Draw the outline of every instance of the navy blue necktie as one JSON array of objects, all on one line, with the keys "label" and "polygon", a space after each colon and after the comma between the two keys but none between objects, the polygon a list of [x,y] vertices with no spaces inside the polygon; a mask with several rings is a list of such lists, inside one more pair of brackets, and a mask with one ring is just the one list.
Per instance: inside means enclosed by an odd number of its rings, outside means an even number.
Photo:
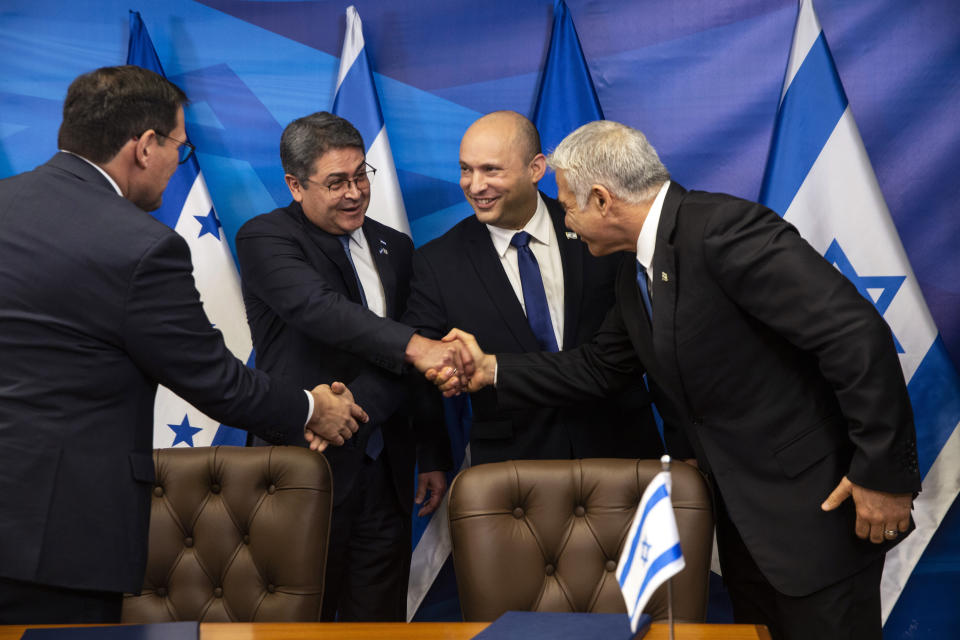
[{"label": "navy blue necktie", "polygon": [[342,235],[337,237],[343,248],[352,270],[359,290],[362,303],[366,308],[367,302],[362,283],[360,279],[353,260],[349,245],[351,239],[350,235]]},{"label": "navy blue necktie", "polygon": [[637,274],[637,282],[641,295],[647,315],[648,321],[650,321],[652,327],[652,305],[649,290],[649,282],[647,278],[646,271],[642,264],[638,260],[636,264]]},{"label": "navy blue necktie", "polygon": [[[372,425],[370,433],[367,442],[365,452],[370,458],[376,460],[383,448],[383,435],[379,425]],[[355,266],[349,246],[351,235],[342,235],[337,237],[344,249],[345,253],[355,277],[363,306],[367,307],[367,302],[362,283]]]},{"label": "navy blue necktie", "polygon": [[548,304],[539,267],[535,257],[529,246],[530,236],[527,232],[521,231],[512,236],[511,243],[517,250],[519,271],[528,322],[542,351],[555,352],[559,351],[552,323]]}]

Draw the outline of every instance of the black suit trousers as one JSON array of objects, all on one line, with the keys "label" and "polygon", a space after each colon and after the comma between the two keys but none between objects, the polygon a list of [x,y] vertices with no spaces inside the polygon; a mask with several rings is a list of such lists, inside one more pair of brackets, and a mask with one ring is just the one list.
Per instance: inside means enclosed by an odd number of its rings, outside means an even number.
[{"label": "black suit trousers", "polygon": [[745,624],[765,624],[770,631],[773,640],[807,640],[813,638],[824,640],[882,640],[880,585],[884,560],[882,554],[864,569],[833,584],[802,597],[793,597],[782,594],[773,587],[757,566],[722,504],[722,500],[718,500],[717,529],[718,549],[724,582],[732,602],[735,622]]},{"label": "black suit trousers", "polygon": [[401,508],[393,484],[388,454],[384,452],[374,461],[365,455],[358,475],[363,481],[354,482],[348,494],[333,510],[331,534],[321,619],[325,621],[403,622],[406,615],[406,598],[411,552],[410,546],[411,528],[409,515]]}]

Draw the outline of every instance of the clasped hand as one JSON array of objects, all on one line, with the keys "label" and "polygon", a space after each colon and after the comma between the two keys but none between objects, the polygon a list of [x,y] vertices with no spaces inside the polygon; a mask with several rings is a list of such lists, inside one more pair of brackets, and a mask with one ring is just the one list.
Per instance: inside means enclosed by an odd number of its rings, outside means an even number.
[{"label": "clasped hand", "polygon": [[424,371],[426,378],[438,387],[445,397],[450,397],[466,392],[474,392],[494,383],[496,368],[496,356],[482,352],[473,334],[454,328],[440,341],[444,344],[456,345],[456,350],[464,361],[469,361],[470,367],[447,366],[431,367]]},{"label": "clasped hand", "polygon": [[329,444],[340,446],[358,430],[358,423],[369,421],[366,412],[355,402],[352,394],[342,382],[334,382],[330,385],[323,384],[317,386],[310,392],[314,400],[314,411],[305,428],[304,435],[310,449],[319,452],[325,450]]}]

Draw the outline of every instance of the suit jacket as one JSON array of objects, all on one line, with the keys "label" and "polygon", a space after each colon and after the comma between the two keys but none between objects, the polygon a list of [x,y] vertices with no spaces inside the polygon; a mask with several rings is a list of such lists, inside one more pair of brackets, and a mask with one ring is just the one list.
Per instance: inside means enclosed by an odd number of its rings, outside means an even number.
[{"label": "suit jacket", "polygon": [[537,396],[575,394],[581,385],[596,392],[642,362],[656,384],[657,400],[686,431],[702,465],[708,468],[732,519],[757,564],[774,587],[790,596],[806,595],[861,570],[894,543],[875,545],[855,537],[853,501],[828,514],[819,508],[843,475],[868,488],[891,492],[912,492],[920,489],[912,411],[889,327],[851,283],[804,241],[790,224],[760,205],[719,194],[689,192],[672,183],[664,200],[653,261],[653,332],[647,324],[632,265],[625,265],[617,278],[617,304],[593,344],[552,361],[547,368],[530,369],[534,358],[499,357],[499,397],[507,403],[519,401],[536,389]]},{"label": "suit jacket", "polygon": [[[342,447],[329,447],[325,453],[332,467],[336,505],[347,495],[360,470],[371,426],[380,425],[399,501],[408,513],[412,507],[414,466],[419,455],[420,472],[449,468],[449,444],[442,429],[413,433],[406,400],[430,389],[420,376],[405,375],[404,350],[414,330],[393,320],[403,312],[408,295],[413,245],[409,237],[367,217],[362,226],[384,289],[387,317],[382,319],[362,305],[357,279],[338,238],[317,227],[306,218],[299,203],[250,219],[237,233],[236,244],[246,308],[260,370],[283,373],[308,388],[337,380],[348,384],[356,400],[370,415],[372,421]],[[289,444],[302,444],[295,439]]]},{"label": "suit jacket", "polygon": [[211,328],[195,288],[188,245],[176,233],[117,194],[100,172],[78,157],[62,152],[33,171],[0,181],[0,520],[0,576],[58,586],[138,593],[144,576],[150,499],[154,478],[152,455],[154,395],[159,382],[217,420],[254,430],[274,442],[302,434],[308,405],[302,389],[275,383],[265,374],[247,369],[229,353],[219,332]]},{"label": "suit jacket", "polygon": [[[486,226],[471,215],[439,238],[419,248],[414,258],[414,277],[405,322],[421,330],[428,337],[442,337],[454,326],[474,334],[482,348],[489,352],[539,352],[539,346],[501,264]],[[512,459],[564,459],[586,457],[659,457],[663,448],[649,409],[649,397],[638,375],[632,379],[630,388],[613,401],[605,400],[562,411],[552,407],[498,409],[495,390],[488,389],[472,395],[471,459],[474,464]],[[543,194],[560,248],[564,285],[564,332],[562,348],[567,350],[590,340],[614,301],[613,280],[622,255],[594,258],[580,240],[566,236],[561,205]]]}]

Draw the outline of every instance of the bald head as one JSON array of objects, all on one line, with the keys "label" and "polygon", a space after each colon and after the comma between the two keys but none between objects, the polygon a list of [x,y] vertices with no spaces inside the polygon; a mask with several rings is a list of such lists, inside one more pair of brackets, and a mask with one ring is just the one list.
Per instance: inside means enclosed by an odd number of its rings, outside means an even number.
[{"label": "bald head", "polygon": [[517,153],[524,162],[528,162],[541,152],[541,143],[537,129],[530,120],[518,112],[504,110],[490,113],[476,120],[468,129],[464,136],[464,140],[470,135],[491,135],[508,142],[510,147]]},{"label": "bald head", "polygon": [[460,144],[460,183],[466,197],[481,222],[503,228],[521,229],[535,213],[538,201],[537,184],[546,170],[546,161],[540,150],[539,135],[531,122],[519,113],[508,111],[497,111],[478,119],[466,131]]}]

